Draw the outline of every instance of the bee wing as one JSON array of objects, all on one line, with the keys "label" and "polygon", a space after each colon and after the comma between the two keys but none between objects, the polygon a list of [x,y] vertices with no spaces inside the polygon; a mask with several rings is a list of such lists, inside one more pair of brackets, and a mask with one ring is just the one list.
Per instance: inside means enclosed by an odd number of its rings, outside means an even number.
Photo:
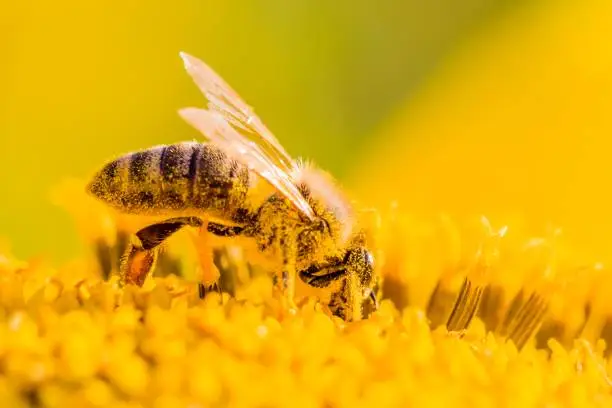
[{"label": "bee wing", "polygon": [[208,100],[208,109],[215,112],[219,112],[227,121],[231,125],[246,137],[258,143],[267,157],[275,162],[276,166],[284,170],[287,174],[292,175],[298,170],[295,163],[276,138],[267,128],[256,114],[227,83],[205,63],[197,58],[181,51],[180,55],[183,60],[186,70],[201,91]]},{"label": "bee wing", "polygon": [[278,167],[274,162],[263,150],[260,145],[242,135],[228,123],[220,112],[196,108],[185,108],[178,111],[181,117],[213,142],[234,159],[244,164],[269,182],[281,193],[300,211],[310,218],[314,218],[313,210],[294,184],[292,177],[284,170]]}]

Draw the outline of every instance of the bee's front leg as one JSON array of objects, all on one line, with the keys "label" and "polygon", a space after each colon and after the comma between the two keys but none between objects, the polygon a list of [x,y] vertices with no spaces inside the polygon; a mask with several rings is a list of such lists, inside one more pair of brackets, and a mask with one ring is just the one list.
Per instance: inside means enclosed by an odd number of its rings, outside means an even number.
[{"label": "bee's front leg", "polygon": [[282,258],[282,267],[280,272],[280,276],[274,276],[274,282],[275,292],[280,296],[282,311],[291,315],[295,314],[297,307],[295,303],[295,281],[296,271],[295,264],[297,252],[296,242],[290,233],[284,232],[280,234],[279,245]]},{"label": "bee's front leg", "polygon": [[332,313],[334,315],[348,322],[361,320],[363,317],[363,309],[362,305],[363,301],[362,291],[356,279],[356,275],[348,273],[344,275],[339,288],[332,293],[328,305],[329,309]]},{"label": "bee's front leg", "polygon": [[358,321],[363,319],[363,289],[360,284],[359,277],[356,273],[348,273],[346,280],[346,287],[347,313],[346,319],[349,321]]},{"label": "bee's front leg", "polygon": [[[329,305],[330,309],[334,315],[338,316],[348,321],[357,321],[362,319],[364,315],[363,307],[365,296],[369,297],[374,308],[378,307],[376,295],[372,290],[373,270],[373,259],[369,252],[362,248],[355,248],[348,251],[343,260],[338,263],[334,268],[330,268],[326,274],[316,273],[311,282],[331,282],[331,278],[339,279],[344,278],[342,284],[339,289],[332,294]],[[341,275],[334,271],[342,271],[345,273]]]}]

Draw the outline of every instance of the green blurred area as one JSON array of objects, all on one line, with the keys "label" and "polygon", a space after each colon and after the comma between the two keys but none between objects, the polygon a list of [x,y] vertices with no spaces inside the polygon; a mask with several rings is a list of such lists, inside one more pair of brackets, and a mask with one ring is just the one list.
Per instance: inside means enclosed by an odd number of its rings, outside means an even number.
[{"label": "green blurred area", "polygon": [[49,190],[67,177],[86,177],[109,158],[131,150],[198,137],[175,113],[179,107],[204,104],[202,98],[183,70],[177,53],[182,49],[207,61],[252,105],[292,155],[309,157],[341,178],[354,163],[351,158],[393,111],[406,101],[464,38],[514,3],[504,0],[370,1],[281,1],[222,2],[183,0],[170,2],[120,1],[36,1],[5,3],[0,10],[0,184],[3,193],[0,208],[0,235],[7,236],[18,256],[26,257],[41,253],[64,260],[79,247],[70,216],[50,203]]}]

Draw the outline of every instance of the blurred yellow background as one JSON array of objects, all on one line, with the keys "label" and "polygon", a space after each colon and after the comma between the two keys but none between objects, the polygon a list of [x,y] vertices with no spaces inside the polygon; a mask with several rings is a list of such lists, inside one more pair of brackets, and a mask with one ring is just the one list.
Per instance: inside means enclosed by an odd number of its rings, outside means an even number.
[{"label": "blurred yellow background", "polygon": [[179,107],[203,104],[203,99],[184,72],[177,52],[185,50],[207,61],[250,102],[291,153],[312,158],[341,177],[355,164],[353,155],[395,107],[419,85],[465,35],[504,10],[503,2],[471,0],[460,3],[444,0],[427,6],[418,1],[369,2],[344,0],[333,2],[303,0],[286,2],[181,0],[172,2],[118,1],[33,1],[4,3],[0,12],[0,178],[3,199],[0,208],[0,234],[8,237],[20,257],[41,253],[65,259],[79,247],[71,218],[49,202],[49,190],[66,177],[85,177],[105,161],[121,153],[154,145],[198,137],[175,113]]},{"label": "blurred yellow background", "polygon": [[198,137],[175,113],[179,107],[203,104],[203,100],[183,70],[177,52],[182,49],[207,61],[245,97],[293,155],[309,157],[333,172],[368,203],[384,206],[397,198],[405,208],[515,215],[544,222],[549,219],[563,224],[582,241],[597,236],[597,250],[606,251],[611,221],[606,181],[609,145],[612,47],[611,5],[605,1],[558,1],[518,2],[482,0],[422,2],[417,0],[372,2],[365,1],[221,2],[186,0],[172,2],[116,1],[35,1],[3,4],[0,16],[0,183],[3,199],[0,208],[0,235],[8,237],[19,257],[43,253],[62,260],[74,253],[79,245],[70,216],[49,202],[49,189],[67,177],[85,177],[107,159],[131,150]]},{"label": "blurred yellow background", "polygon": [[[388,206],[389,200],[398,199],[403,209],[424,212],[449,210],[460,218],[465,214],[484,213],[497,224],[509,222],[511,234],[515,225],[529,234],[545,234],[554,226],[560,226],[568,242],[585,255],[611,262],[612,198],[610,192],[612,141],[612,2],[596,0],[550,2],[515,10],[455,52],[408,104],[399,109],[379,136],[386,143],[370,140],[360,160],[369,159],[376,171],[363,167],[356,169],[352,179],[359,184],[362,196],[373,205]],[[373,189],[381,189],[378,195],[367,194]]]}]

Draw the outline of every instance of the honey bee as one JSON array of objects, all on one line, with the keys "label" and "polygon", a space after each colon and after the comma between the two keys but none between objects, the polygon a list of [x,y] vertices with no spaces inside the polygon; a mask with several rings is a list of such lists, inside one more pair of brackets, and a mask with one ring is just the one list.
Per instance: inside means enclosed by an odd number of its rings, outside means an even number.
[{"label": "honey bee", "polygon": [[133,237],[122,262],[121,281],[125,284],[143,285],[155,262],[159,245],[167,238],[183,227],[193,227],[195,241],[200,259],[200,296],[218,288],[219,273],[212,263],[211,248],[216,238],[240,239],[241,244],[252,249],[257,261],[268,267],[273,277],[275,292],[286,311],[294,311],[296,275],[309,286],[316,288],[329,288],[333,291],[328,306],[334,314],[348,320],[362,319],[362,308],[366,301],[377,306],[372,253],[367,248],[364,229],[359,226],[357,212],[330,175],[311,164],[292,159],[274,136],[235,91],[203,61],[181,52],[185,69],[207,100],[207,108],[186,108],[179,110],[179,115],[209,140],[205,142],[192,141],[158,146],[124,155],[106,164],[87,186],[88,192],[123,213],[158,216],[164,218],[137,231]]}]

